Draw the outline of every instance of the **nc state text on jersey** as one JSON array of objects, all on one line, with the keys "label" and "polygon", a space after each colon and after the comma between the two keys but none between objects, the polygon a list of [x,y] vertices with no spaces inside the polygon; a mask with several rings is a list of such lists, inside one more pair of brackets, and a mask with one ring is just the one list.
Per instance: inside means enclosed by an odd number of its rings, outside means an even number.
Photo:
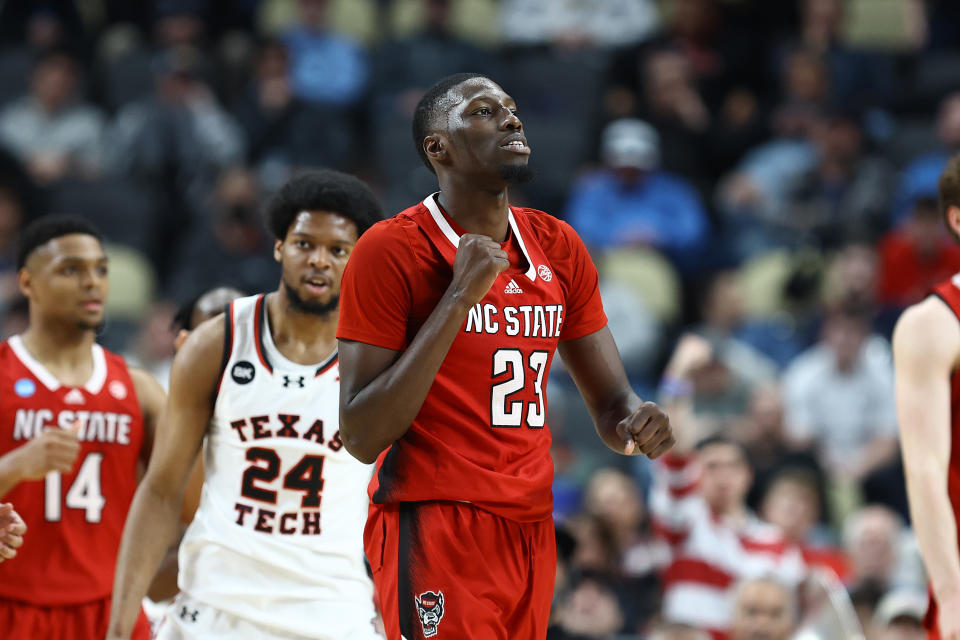
[{"label": "nc state text on jersey", "polygon": [[80,422],[78,437],[80,441],[94,441],[130,445],[132,415],[112,412],[60,410],[56,417],[51,409],[18,409],[16,414],[13,435],[14,440],[27,440],[35,437],[48,427],[70,428],[76,420]]},{"label": "nc state text on jersey", "polygon": [[496,334],[500,332],[502,325],[506,335],[540,338],[555,338],[559,337],[563,320],[563,305],[534,305],[506,306],[501,309],[490,303],[477,303],[469,312],[464,331],[468,333],[479,333]]}]

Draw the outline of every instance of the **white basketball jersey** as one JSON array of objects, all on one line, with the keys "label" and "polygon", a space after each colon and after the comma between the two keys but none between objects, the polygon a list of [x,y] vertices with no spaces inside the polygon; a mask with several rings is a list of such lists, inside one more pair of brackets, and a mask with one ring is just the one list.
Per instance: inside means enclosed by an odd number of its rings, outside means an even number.
[{"label": "white basketball jersey", "polygon": [[311,638],[336,639],[372,637],[373,591],[365,569],[362,540],[368,505],[366,490],[373,468],[354,459],[343,447],[338,428],[339,374],[336,353],[320,365],[305,366],[288,361],[275,346],[270,331],[263,295],[234,300],[226,318],[225,364],[204,449],[205,477],[199,509],[181,544],[179,554],[179,588],[192,599],[228,613],[283,632]]}]

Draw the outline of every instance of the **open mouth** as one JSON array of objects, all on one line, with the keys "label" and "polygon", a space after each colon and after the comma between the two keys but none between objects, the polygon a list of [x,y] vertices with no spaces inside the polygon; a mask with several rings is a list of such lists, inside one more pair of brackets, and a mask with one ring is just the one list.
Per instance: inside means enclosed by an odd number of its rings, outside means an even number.
[{"label": "open mouth", "polygon": [[514,139],[507,143],[500,145],[500,148],[516,153],[526,155],[530,155],[531,150],[524,140],[520,139]]},{"label": "open mouth", "polygon": [[330,290],[330,285],[329,281],[322,279],[308,279],[303,282],[309,291],[314,294],[319,295],[323,294]]}]

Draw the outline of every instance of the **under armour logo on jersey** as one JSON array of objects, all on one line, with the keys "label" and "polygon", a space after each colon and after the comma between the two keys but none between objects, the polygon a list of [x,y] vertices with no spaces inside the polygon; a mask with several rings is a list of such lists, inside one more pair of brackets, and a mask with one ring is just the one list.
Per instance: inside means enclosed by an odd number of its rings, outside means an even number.
[{"label": "under armour logo on jersey", "polygon": [[519,286],[514,279],[511,279],[504,290],[504,293],[509,294],[519,294],[524,292]]},{"label": "under armour logo on jersey", "polygon": [[186,620],[189,618],[191,622],[196,622],[200,610],[194,609],[189,609],[185,606],[182,606],[179,616],[181,619]]},{"label": "under armour logo on jersey", "polygon": [[305,387],[305,376],[291,377],[287,375],[283,375],[283,387],[287,388],[296,383],[301,389]]}]

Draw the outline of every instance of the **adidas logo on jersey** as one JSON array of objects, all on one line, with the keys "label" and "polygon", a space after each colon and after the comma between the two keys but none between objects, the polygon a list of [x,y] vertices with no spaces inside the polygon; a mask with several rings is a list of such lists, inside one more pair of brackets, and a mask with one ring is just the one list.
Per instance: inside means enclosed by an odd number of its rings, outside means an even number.
[{"label": "adidas logo on jersey", "polygon": [[85,404],[85,399],[83,393],[79,389],[75,388],[70,391],[64,396],[64,402],[67,404]]},{"label": "adidas logo on jersey", "polygon": [[504,293],[509,294],[519,294],[524,292],[515,281],[514,279],[511,279],[504,290]]}]

